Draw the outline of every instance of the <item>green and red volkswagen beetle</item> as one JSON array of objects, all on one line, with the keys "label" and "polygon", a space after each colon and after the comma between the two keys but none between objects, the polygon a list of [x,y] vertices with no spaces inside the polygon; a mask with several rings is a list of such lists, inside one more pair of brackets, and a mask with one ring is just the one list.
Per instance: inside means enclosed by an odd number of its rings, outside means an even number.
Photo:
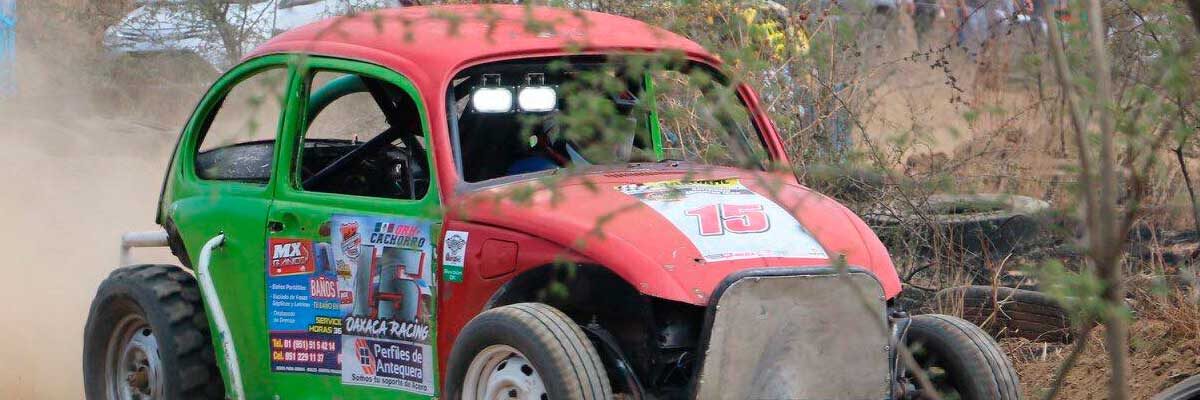
[{"label": "green and red volkswagen beetle", "polygon": [[[958,318],[935,315],[909,316],[891,303],[902,287],[886,249],[861,219],[833,200],[805,188],[791,174],[781,140],[750,86],[730,83],[718,59],[687,39],[630,19],[598,13],[514,6],[409,7],[329,20],[285,32],[258,48],[216,82],[187,121],[166,176],[157,218],[162,231],[127,233],[122,242],[123,266],[99,286],[86,327],[83,371],[89,399],[166,398],[298,399],[923,398],[936,391],[966,399],[1017,399],[1021,394],[1011,365],[987,334]],[[126,261],[130,247],[169,246],[182,265],[134,265]]]}]

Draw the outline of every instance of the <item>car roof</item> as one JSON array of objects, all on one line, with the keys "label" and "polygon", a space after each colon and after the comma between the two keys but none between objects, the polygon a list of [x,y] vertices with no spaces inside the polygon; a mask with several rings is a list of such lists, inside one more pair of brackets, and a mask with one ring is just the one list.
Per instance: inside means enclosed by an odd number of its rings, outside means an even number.
[{"label": "car roof", "polygon": [[[513,5],[459,5],[455,6],[424,6],[387,9],[315,22],[280,34],[248,54],[247,58],[278,53],[306,53],[368,61],[404,72],[420,87],[430,84],[441,85],[457,70],[479,62],[523,57],[591,53],[679,51],[690,58],[716,65],[720,61],[694,42],[678,35],[633,19],[602,13],[556,8]],[[553,29],[538,29],[540,23],[552,23]]]}]

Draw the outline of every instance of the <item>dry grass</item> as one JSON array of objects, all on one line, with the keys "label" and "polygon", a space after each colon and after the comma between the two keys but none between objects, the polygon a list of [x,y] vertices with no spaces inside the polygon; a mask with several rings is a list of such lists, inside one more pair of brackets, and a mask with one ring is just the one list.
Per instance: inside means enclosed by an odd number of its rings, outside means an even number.
[{"label": "dry grass", "polygon": [[[1163,295],[1153,295],[1144,290],[1136,290],[1132,303],[1138,319],[1131,326],[1130,352],[1133,378],[1131,385],[1134,398],[1145,399],[1190,376],[1200,373],[1200,306],[1179,291]],[[1022,339],[1005,339],[1001,344],[1012,358],[1020,376],[1027,398],[1042,398],[1053,377],[1069,350],[1066,346],[1034,342]],[[1108,359],[1103,349],[1103,327],[1099,327],[1087,338],[1091,350],[1081,355],[1078,366],[1066,377],[1060,399],[1104,399],[1107,395],[1107,388],[1101,383],[1108,375]]]}]

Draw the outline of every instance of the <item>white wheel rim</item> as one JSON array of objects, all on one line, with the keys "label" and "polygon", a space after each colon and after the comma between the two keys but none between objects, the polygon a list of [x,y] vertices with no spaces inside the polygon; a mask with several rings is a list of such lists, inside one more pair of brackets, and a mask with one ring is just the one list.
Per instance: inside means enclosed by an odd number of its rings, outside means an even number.
[{"label": "white wheel rim", "polygon": [[162,398],[165,392],[163,389],[162,370],[157,340],[148,323],[140,315],[130,315],[118,322],[106,350],[106,381],[107,391],[110,399],[130,400]]},{"label": "white wheel rim", "polygon": [[492,345],[482,350],[475,356],[467,370],[462,391],[462,399],[467,400],[539,400],[548,399],[544,383],[530,361],[520,352],[508,345]]}]

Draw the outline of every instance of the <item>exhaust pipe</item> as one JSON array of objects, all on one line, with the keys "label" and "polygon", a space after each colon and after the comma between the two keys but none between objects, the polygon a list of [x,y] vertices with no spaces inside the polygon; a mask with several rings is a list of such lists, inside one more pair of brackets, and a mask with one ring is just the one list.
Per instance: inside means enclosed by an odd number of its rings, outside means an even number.
[{"label": "exhaust pipe", "polygon": [[135,247],[168,247],[168,233],[164,230],[156,230],[154,231],[129,232],[122,235],[119,257],[120,262],[120,266],[132,265],[133,261],[131,257],[131,249]]}]

